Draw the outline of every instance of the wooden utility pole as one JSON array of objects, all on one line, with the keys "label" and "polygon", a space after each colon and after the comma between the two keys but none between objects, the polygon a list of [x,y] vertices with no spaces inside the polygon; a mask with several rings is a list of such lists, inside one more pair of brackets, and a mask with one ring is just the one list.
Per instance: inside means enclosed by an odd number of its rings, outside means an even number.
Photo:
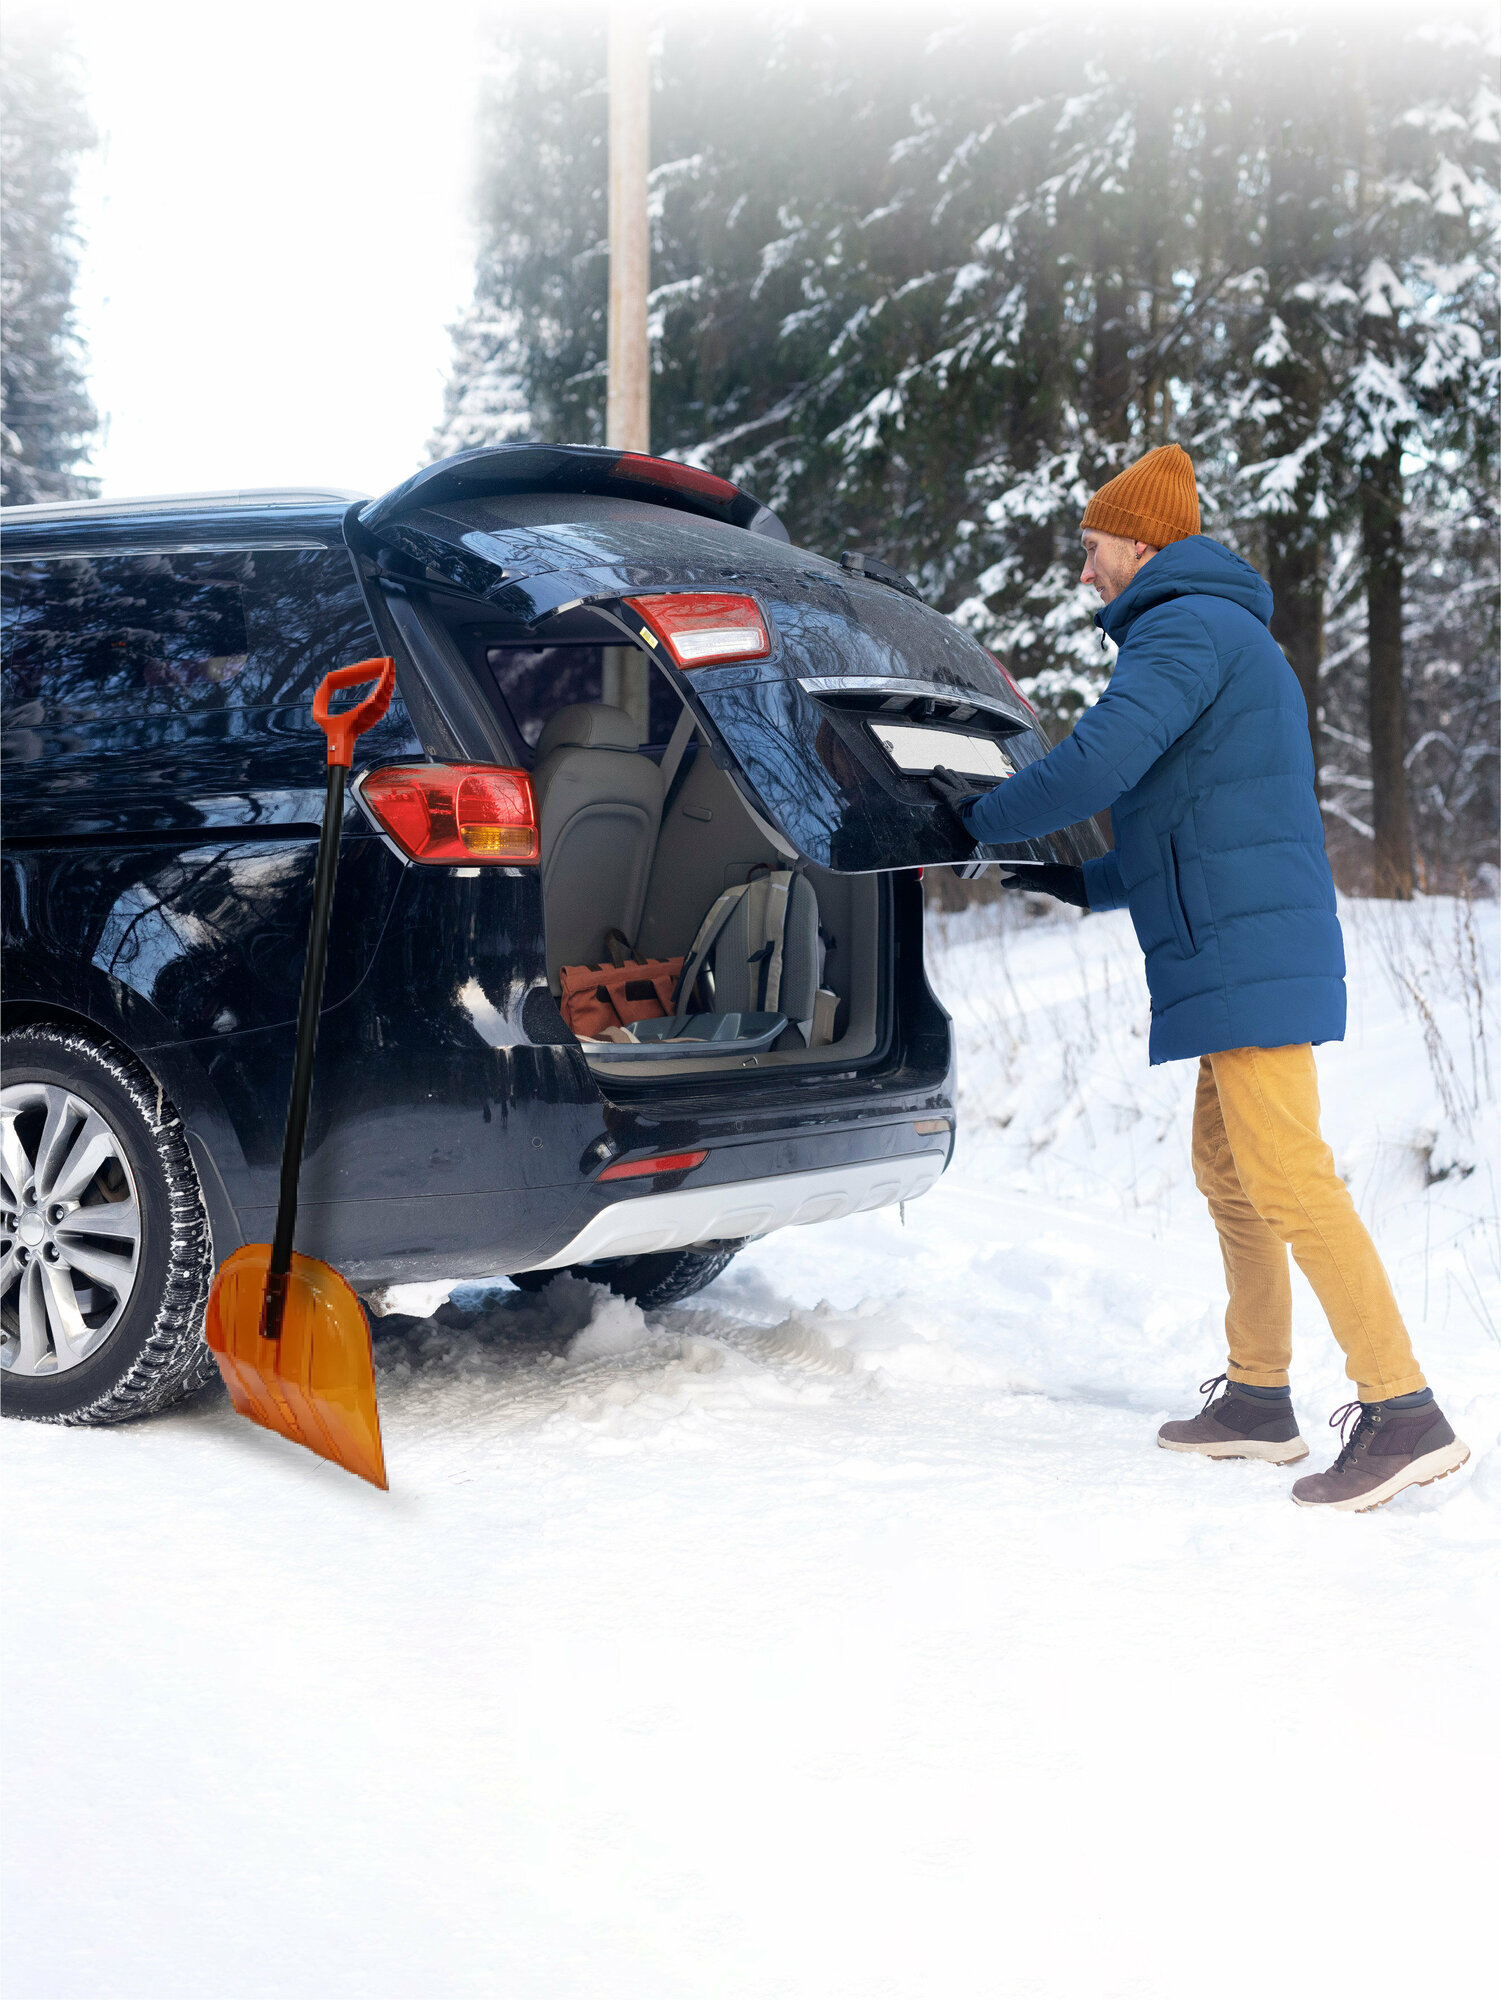
[{"label": "wooden utility pole", "polygon": [[[609,159],[608,212],[609,244],[607,445],[629,451],[650,452],[650,360],[647,324],[650,252],[647,205],[650,85],[646,7],[638,0],[612,0],[608,41]],[[642,653],[631,647],[610,647],[604,653],[602,698],[630,713],[646,736],[648,722],[650,664]]]},{"label": "wooden utility pole", "polygon": [[607,445],[644,453],[650,451],[648,334],[649,242],[646,193],[649,162],[649,75],[646,10],[637,0],[613,0],[609,25],[609,258]]}]

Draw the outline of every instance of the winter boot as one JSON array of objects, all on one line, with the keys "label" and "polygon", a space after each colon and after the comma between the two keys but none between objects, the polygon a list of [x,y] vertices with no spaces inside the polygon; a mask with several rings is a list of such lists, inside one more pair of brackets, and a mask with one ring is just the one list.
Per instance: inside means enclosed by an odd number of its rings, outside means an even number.
[{"label": "winter boot", "polygon": [[[1280,1464],[1295,1462],[1307,1457],[1310,1449],[1299,1434],[1290,1396],[1248,1393],[1246,1387],[1219,1375],[1200,1385],[1200,1392],[1209,1398],[1200,1414],[1192,1419],[1171,1421],[1162,1425],[1157,1436],[1160,1447],[1173,1451],[1191,1452],[1217,1459],[1254,1458]],[[1223,1383],[1225,1392],[1216,1399],[1214,1391]]]},{"label": "winter boot", "polygon": [[[1429,1484],[1462,1466],[1469,1459],[1469,1448],[1458,1439],[1428,1389],[1411,1396],[1367,1404],[1353,1401],[1337,1410],[1329,1422],[1341,1432],[1343,1449],[1328,1471],[1300,1478],[1292,1488],[1292,1498],[1302,1506],[1327,1506],[1340,1511],[1366,1511],[1382,1505],[1408,1486]],[[1347,1439],[1344,1434],[1352,1416],[1358,1418]]]}]

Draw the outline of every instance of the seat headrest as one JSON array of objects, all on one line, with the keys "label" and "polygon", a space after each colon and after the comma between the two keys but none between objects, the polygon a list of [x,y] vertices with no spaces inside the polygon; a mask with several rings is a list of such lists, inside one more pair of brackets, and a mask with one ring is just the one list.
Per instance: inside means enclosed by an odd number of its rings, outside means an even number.
[{"label": "seat headrest", "polygon": [[562,747],[638,750],[641,742],[641,731],[637,723],[622,709],[605,703],[578,703],[562,707],[546,723],[536,746],[534,761],[538,763]]}]

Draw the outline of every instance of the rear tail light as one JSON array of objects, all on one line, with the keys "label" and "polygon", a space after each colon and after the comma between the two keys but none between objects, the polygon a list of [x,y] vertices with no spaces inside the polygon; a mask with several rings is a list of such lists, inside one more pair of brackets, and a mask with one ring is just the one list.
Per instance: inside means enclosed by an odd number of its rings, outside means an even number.
[{"label": "rear tail light", "polygon": [[526,772],[484,765],[430,764],[378,769],[362,776],[357,793],[382,829],[413,859],[425,863],[459,864],[536,862],[540,852],[538,822],[531,780]]},{"label": "rear tail light", "polygon": [[677,666],[687,668],[768,655],[770,644],[766,623],[755,600],[749,596],[718,593],[684,593],[638,597],[625,600],[627,605],[643,621],[642,640],[652,650],[662,643]]},{"label": "rear tail light", "polygon": [[1011,690],[1029,713],[1036,717],[1038,713],[1035,707],[1022,691],[1015,679],[1001,660],[988,649],[984,649],[1002,675]]},{"label": "rear tail light", "polygon": [[619,1162],[604,1169],[598,1177],[601,1182],[683,1171],[699,1166],[707,1158],[707,1149],[655,1156],[644,1159]]}]

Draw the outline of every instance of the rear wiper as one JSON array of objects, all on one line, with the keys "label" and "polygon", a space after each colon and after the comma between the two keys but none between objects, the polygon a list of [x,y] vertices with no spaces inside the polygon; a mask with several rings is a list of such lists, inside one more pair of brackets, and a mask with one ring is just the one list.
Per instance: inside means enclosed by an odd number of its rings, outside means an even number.
[{"label": "rear wiper", "polygon": [[893,567],[864,552],[845,550],[840,554],[840,567],[849,573],[864,576],[881,583],[919,601],[923,601],[920,592],[912,579]]}]

